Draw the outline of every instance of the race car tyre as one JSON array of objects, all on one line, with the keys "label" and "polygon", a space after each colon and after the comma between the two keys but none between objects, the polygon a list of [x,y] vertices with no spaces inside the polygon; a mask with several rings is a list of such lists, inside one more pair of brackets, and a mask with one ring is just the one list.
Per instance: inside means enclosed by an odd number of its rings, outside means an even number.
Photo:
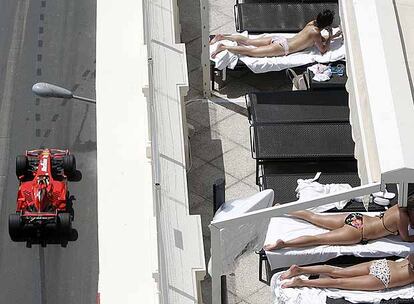
[{"label": "race car tyre", "polygon": [[58,230],[57,229],[57,223],[55,222],[49,222],[51,223],[47,223],[45,226],[45,230],[50,232]]},{"label": "race car tyre", "polygon": [[19,177],[23,175],[26,175],[28,170],[29,164],[27,156],[23,155],[18,155],[16,158],[16,176]]},{"label": "race car tyre", "polygon": [[70,213],[64,212],[65,213],[60,213],[58,214],[59,226],[59,230],[62,234],[63,235],[67,237],[70,235],[72,228],[71,218]]},{"label": "race car tyre", "polygon": [[9,217],[9,234],[11,238],[13,241],[17,241],[21,238],[22,234],[22,220],[20,214],[10,214]]},{"label": "race car tyre", "polygon": [[69,155],[65,155],[63,159],[63,166],[65,175],[70,176],[74,175],[76,172],[76,160],[74,156],[75,155],[70,154]]}]

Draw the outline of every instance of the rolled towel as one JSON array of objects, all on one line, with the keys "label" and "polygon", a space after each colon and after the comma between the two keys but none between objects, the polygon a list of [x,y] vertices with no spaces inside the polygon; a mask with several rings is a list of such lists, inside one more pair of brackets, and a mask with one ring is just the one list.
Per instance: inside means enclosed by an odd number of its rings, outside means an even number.
[{"label": "rolled towel", "polygon": [[374,199],[374,203],[375,203],[382,206],[388,206],[390,204],[390,200],[389,200],[385,198],[379,197],[375,197]]},{"label": "rolled towel", "polygon": [[390,200],[394,198],[395,197],[395,193],[389,192],[386,189],[384,192],[380,191],[372,194],[376,199],[377,197],[386,199]]}]

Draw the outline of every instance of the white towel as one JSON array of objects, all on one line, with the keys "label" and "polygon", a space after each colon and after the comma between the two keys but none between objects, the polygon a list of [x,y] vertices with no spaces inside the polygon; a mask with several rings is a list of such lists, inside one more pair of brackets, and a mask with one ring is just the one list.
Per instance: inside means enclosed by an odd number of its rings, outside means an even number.
[{"label": "white towel", "polygon": [[[210,58],[214,63],[215,61],[215,68],[222,70],[226,68],[234,69],[236,65],[238,60],[238,56],[226,50],[225,50],[216,55],[215,59],[211,58]],[[227,40],[223,40],[219,42],[227,46],[236,46],[237,44],[238,43]],[[210,54],[217,50],[218,43],[217,43],[210,45]]]},{"label": "white towel", "polygon": [[[345,191],[351,189],[351,185],[347,184],[327,184],[323,185],[316,181],[322,173],[318,172],[313,179],[298,179],[297,181],[298,185],[296,189],[297,197],[300,199],[297,201],[303,201],[312,199],[322,195],[331,194],[336,192]],[[317,207],[308,209],[314,212],[323,212],[336,207],[339,210],[343,209],[349,200],[341,200],[343,201],[335,202],[331,203]]]},{"label": "white towel", "polygon": [[[326,293],[324,289],[303,287],[304,288],[281,288],[281,285],[286,282],[291,280],[280,280],[280,276],[284,271],[274,274],[271,280],[271,285],[273,297],[273,303],[276,304],[326,304]],[[301,275],[302,280],[308,277]]]},{"label": "white towel", "polygon": [[[269,57],[259,58],[237,55],[224,51],[217,55],[214,59],[210,58],[215,64],[215,68],[221,70],[225,68],[233,69],[237,63],[238,59],[242,61],[255,73],[264,73],[272,71],[278,71],[289,68],[299,66],[310,64],[314,62],[327,63],[345,59],[345,47],[342,42],[342,38],[338,37],[331,41],[331,47],[329,51],[322,55],[316,47],[312,47],[300,52],[294,53],[287,56]],[[221,43],[227,45],[236,45],[236,43],[227,40],[223,40],[210,45],[210,54],[216,50],[218,43]],[[248,35],[247,31],[240,34],[254,38],[274,36],[276,34]],[[296,34],[290,34],[282,33],[276,35],[290,38]],[[333,32],[334,33],[339,29],[334,29]]]},{"label": "white towel", "polygon": [[314,73],[313,81],[314,80],[320,82],[327,81],[331,79],[332,73],[330,67],[326,65],[319,63],[316,64],[309,67],[307,68]]},{"label": "white towel", "polygon": [[[402,287],[388,289],[381,291],[356,291],[336,289],[318,288],[303,287],[299,288],[281,288],[281,286],[286,280],[280,281],[280,275],[284,272],[277,272],[272,278],[271,283],[274,299],[273,304],[322,304],[326,303],[326,299],[327,297],[336,299],[343,298],[353,303],[379,303],[382,299],[387,300],[399,298],[405,299],[414,298],[414,286],[413,284]],[[302,275],[301,279],[307,279],[307,277]]]}]

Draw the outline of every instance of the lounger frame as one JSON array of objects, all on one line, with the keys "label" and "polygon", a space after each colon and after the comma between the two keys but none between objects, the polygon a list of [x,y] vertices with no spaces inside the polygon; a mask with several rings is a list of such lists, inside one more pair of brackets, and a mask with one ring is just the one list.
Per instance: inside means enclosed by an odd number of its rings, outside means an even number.
[{"label": "lounger frame", "polygon": [[308,22],[315,18],[318,13],[326,9],[329,9],[335,12],[333,27],[339,26],[339,21],[338,2],[334,0],[310,0],[306,1],[294,0],[236,0],[234,7],[234,13],[235,27],[237,32],[247,31],[251,34],[272,33],[295,33],[301,31]]}]

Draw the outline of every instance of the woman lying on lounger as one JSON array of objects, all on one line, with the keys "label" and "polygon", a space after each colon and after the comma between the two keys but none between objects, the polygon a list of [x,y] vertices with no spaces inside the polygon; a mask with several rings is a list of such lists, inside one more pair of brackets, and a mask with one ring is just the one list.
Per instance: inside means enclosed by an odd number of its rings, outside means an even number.
[{"label": "woman lying on lounger", "polygon": [[[331,231],[317,235],[311,236],[302,236],[288,241],[278,240],[273,244],[270,244],[263,247],[267,251],[289,247],[303,247],[321,245],[348,245],[362,243],[363,245],[367,241],[381,238],[390,235],[399,235],[403,241],[414,242],[414,236],[410,236],[408,232],[408,224],[414,227],[414,209],[400,208],[396,205],[390,207],[386,212],[374,217],[363,215],[361,213],[339,214],[335,215],[317,214],[310,211],[304,210],[292,212],[290,215],[307,221],[317,226],[331,230]],[[410,196],[410,201],[413,197],[414,196]]]},{"label": "woman lying on lounger", "polygon": [[[280,278],[285,279],[294,278],[293,280],[282,285],[282,288],[297,287],[307,287],[334,288],[352,290],[375,291],[388,288],[399,287],[414,283],[414,270],[413,268],[414,256],[410,254],[408,257],[399,262],[383,259],[367,262],[344,268],[325,265],[315,266],[309,266],[301,267],[296,265],[292,265],[289,270],[282,274]],[[296,277],[303,274],[320,274],[325,275],[328,277],[316,279],[306,280]]]},{"label": "woman lying on lounger", "polygon": [[[212,44],[222,40],[228,40],[237,42],[238,46],[227,46],[223,44],[218,44],[216,51],[211,54],[212,59],[213,58],[222,51],[227,50],[235,54],[239,54],[254,57],[269,57],[282,56],[301,51],[316,44],[316,46],[322,54],[329,50],[330,42],[332,39],[341,35],[340,31],[334,35],[332,35],[332,30],[330,27],[333,21],[334,15],[334,11],[326,10],[316,16],[316,20],[311,21],[305,26],[303,30],[291,38],[286,38],[282,36],[264,37],[262,38],[252,39],[239,35],[233,35],[225,36],[220,34],[215,36],[210,43]],[[326,28],[329,33],[329,37],[325,39],[321,34],[321,31]],[[248,47],[253,45],[255,48]]]}]

